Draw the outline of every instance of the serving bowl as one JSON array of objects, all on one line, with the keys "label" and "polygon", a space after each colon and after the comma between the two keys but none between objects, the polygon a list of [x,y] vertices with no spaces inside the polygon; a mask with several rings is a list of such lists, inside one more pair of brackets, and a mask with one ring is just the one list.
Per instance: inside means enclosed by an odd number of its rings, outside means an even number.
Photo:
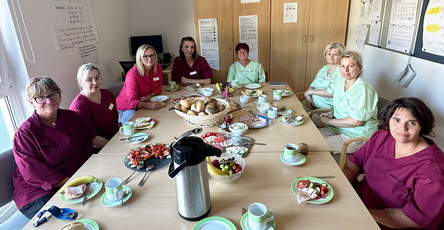
[{"label": "serving bowl", "polygon": [[200,88],[199,87],[198,92],[204,95],[205,96],[211,96],[213,95],[214,89],[209,87],[203,87],[205,88]]},{"label": "serving bowl", "polygon": [[268,103],[261,103],[257,104],[257,109],[258,109],[260,113],[267,113],[268,109],[270,108],[270,104]]},{"label": "serving bowl", "polygon": [[[236,154],[230,154],[224,153],[219,157],[214,156],[208,157],[207,156],[207,161],[208,171],[211,177],[217,181],[224,183],[230,183],[235,181],[238,180],[245,170],[245,161],[240,155]],[[217,168],[210,162],[213,160],[218,160],[232,158],[230,157],[234,157],[236,163],[238,164],[242,167],[241,171],[238,172],[230,175],[228,175],[223,172],[218,168]]]},{"label": "serving bowl", "polygon": [[229,129],[232,133],[235,136],[239,136],[243,134],[248,130],[248,126],[246,124],[242,123],[234,123],[230,125],[229,124]]}]

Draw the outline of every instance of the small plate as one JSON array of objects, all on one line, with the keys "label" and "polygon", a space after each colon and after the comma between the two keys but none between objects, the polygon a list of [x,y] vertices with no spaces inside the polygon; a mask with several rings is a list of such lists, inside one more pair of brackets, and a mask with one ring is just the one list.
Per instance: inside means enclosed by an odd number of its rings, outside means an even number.
[{"label": "small plate", "polygon": [[249,84],[245,84],[244,87],[248,89],[257,89],[261,87],[261,84],[256,83],[253,83]]},{"label": "small plate", "polygon": [[284,111],[277,112],[277,114],[283,116],[293,113],[294,112],[290,109],[288,108]]},{"label": "small plate", "polygon": [[260,120],[265,120],[265,123],[263,124],[256,124],[255,122],[255,125],[251,127],[248,128],[262,128],[268,125],[269,123],[270,122],[268,118],[262,115],[256,115],[258,116]]},{"label": "small plate", "polygon": [[321,183],[325,183],[327,185],[328,191],[329,189],[328,196],[325,198],[324,198],[309,200],[306,202],[313,204],[323,204],[328,202],[333,198],[334,194],[334,192],[332,188],[328,183],[321,179],[314,177],[298,177],[293,181],[291,185],[291,189],[296,196],[297,196],[298,186],[297,188],[297,183],[301,180],[307,180],[307,179],[313,182]]},{"label": "small plate", "polygon": [[[152,157],[146,160],[144,160],[144,167],[141,168],[133,167],[131,162],[130,159],[131,150],[125,157],[124,162],[125,166],[130,169],[136,171],[141,171],[145,172],[146,171],[145,169],[148,165],[153,164],[155,165],[155,167],[148,171],[152,171],[163,167],[167,165],[171,162],[172,159],[169,154],[168,156],[161,159],[160,158]],[[142,147],[148,147],[152,144],[155,144],[153,143],[145,145],[143,145],[134,149],[139,149]],[[165,147],[169,148],[169,145],[165,144],[164,145]]]},{"label": "small plate", "polygon": [[80,219],[78,220],[73,221],[76,222],[80,222],[84,224],[85,229],[90,230],[99,230],[99,225],[94,220],[88,219]]},{"label": "small plate", "polygon": [[164,102],[168,100],[169,98],[169,96],[165,95],[157,95],[150,98],[151,103],[152,102],[155,101]]},{"label": "small plate", "polygon": [[[101,201],[102,205],[106,206],[107,207],[114,207],[119,205],[120,203],[120,201],[110,202],[107,197],[106,194],[106,192],[105,191],[101,197]],[[124,197],[123,203],[124,203],[129,200],[129,199],[132,195],[132,191],[131,188],[125,185],[123,185],[123,190],[128,192],[129,193],[125,196]]]},{"label": "small plate", "polygon": [[137,123],[150,122],[152,120],[151,117],[140,117],[136,119],[135,122]]},{"label": "small plate", "polygon": [[[248,222],[249,222],[248,218],[249,212],[247,211],[241,218],[240,223],[243,230],[253,230],[250,227]],[[265,230],[274,230],[275,226],[276,228],[276,223],[274,218],[266,227]]]},{"label": "small plate", "polygon": [[286,115],[279,117],[278,119],[279,123],[286,125],[294,126],[298,126],[304,123],[304,120],[298,121],[295,120],[295,121],[288,123],[284,123],[283,120],[285,116]]},{"label": "small plate", "polygon": [[[101,189],[103,185],[102,181],[100,179],[96,179],[96,181],[95,182],[91,182],[90,187],[90,188],[87,192],[87,200],[88,200],[96,195]],[[77,199],[73,199],[69,200],[65,198],[64,194],[60,194],[61,196],[61,200],[65,203],[71,204],[80,203],[83,201],[83,196]]]},{"label": "small plate", "polygon": [[201,220],[191,229],[194,230],[215,230],[213,229],[222,230],[236,230],[236,228],[234,224],[229,220],[225,218],[216,216],[211,216],[213,217],[208,217]]},{"label": "small plate", "polygon": [[196,91],[200,88],[202,87],[200,86],[201,87],[197,87],[194,85],[189,85],[185,87],[185,90],[190,91]]},{"label": "small plate", "polygon": [[290,96],[293,94],[291,91],[287,90],[283,90],[282,93],[282,95],[283,97]]},{"label": "small plate", "polygon": [[149,128],[151,129],[154,126],[155,122],[156,121],[152,120],[148,122],[144,122],[136,123],[134,125],[134,129],[139,130],[141,130]]},{"label": "small plate", "polygon": [[281,161],[288,165],[293,166],[301,165],[305,163],[306,159],[306,157],[300,153],[297,153],[297,155],[298,155],[300,159],[299,161],[291,162],[287,162],[284,157],[284,153],[283,152],[280,156]]},{"label": "small plate", "polygon": [[262,90],[255,90],[247,89],[243,91],[242,94],[250,97],[256,97],[256,98],[260,95],[262,94]]},{"label": "small plate", "polygon": [[141,133],[135,133],[129,136],[127,140],[128,142],[133,143],[139,143],[144,141],[148,139],[149,135],[150,134],[139,132]]}]

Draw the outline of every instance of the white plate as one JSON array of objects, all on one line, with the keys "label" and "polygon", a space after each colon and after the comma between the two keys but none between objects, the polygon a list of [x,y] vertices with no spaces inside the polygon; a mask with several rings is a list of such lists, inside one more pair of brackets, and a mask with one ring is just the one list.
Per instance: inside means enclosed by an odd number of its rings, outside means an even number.
[{"label": "white plate", "polygon": [[154,126],[155,122],[154,120],[149,121],[151,122],[147,122],[135,123],[134,128],[137,130],[141,130],[146,129],[151,127],[152,128]]},{"label": "white plate", "polygon": [[213,217],[208,217],[199,221],[192,229],[193,230],[236,230],[235,226],[231,221],[227,219],[222,217],[212,216]]},{"label": "white plate", "polygon": [[284,153],[283,152],[280,156],[281,161],[286,164],[291,166],[295,166],[304,164],[306,160],[306,157],[303,155],[299,153],[296,154],[299,155],[299,159],[300,159],[299,161],[291,162],[287,162],[284,157]]},{"label": "white plate", "polygon": [[287,90],[283,90],[282,95],[283,97],[290,96],[293,94],[291,91]]},{"label": "white plate", "polygon": [[249,84],[245,84],[244,87],[248,89],[257,89],[261,87],[261,84],[256,83],[253,83]]},{"label": "white plate", "polygon": [[150,100],[151,102],[156,101],[158,101],[163,102],[168,100],[169,98],[169,96],[165,95],[157,95],[150,98]]},{"label": "white plate", "polygon": [[291,109],[287,108],[285,111],[277,112],[278,115],[283,116],[290,114],[293,112]]},{"label": "white plate", "polygon": [[[109,207],[114,207],[119,205],[120,203],[120,201],[112,202],[109,201],[106,195],[106,191],[101,197],[101,201],[102,205]],[[123,185],[123,189],[125,193],[125,190],[128,194],[124,196],[124,198],[123,203],[127,202],[132,195],[132,191],[131,188],[125,185]]]},{"label": "white plate", "polygon": [[[87,192],[87,200],[88,200],[93,197],[99,192],[102,187],[103,184],[102,181],[96,178],[96,181],[92,182],[91,181],[90,188]],[[61,196],[61,200],[65,203],[72,204],[77,203],[81,203],[83,200],[83,195],[81,198],[68,200],[68,199],[65,198],[64,194],[60,194]]]},{"label": "white plate", "polygon": [[149,135],[150,134],[139,132],[141,133],[136,133],[129,136],[127,140],[129,141],[127,142],[134,143],[139,143],[144,141],[148,139]]},{"label": "white plate", "polygon": [[[241,218],[240,223],[243,230],[252,230],[249,225],[248,214],[249,216],[248,210]],[[276,223],[274,219],[266,226],[265,230],[274,230],[275,226],[276,228]]]},{"label": "white plate", "polygon": [[135,120],[136,123],[148,122],[152,119],[149,117],[140,117]]}]

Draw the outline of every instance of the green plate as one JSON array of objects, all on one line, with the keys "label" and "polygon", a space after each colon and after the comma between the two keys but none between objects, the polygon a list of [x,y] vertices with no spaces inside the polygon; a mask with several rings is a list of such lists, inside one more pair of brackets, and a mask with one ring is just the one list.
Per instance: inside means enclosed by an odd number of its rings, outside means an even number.
[{"label": "green plate", "polygon": [[73,222],[81,222],[85,225],[85,229],[98,230],[99,230],[99,225],[94,221],[90,219],[79,219],[81,220],[76,220]]},{"label": "green plate", "polygon": [[[96,179],[96,181],[95,182],[91,182],[90,187],[90,189],[87,194],[87,200],[88,200],[96,195],[101,189],[103,185],[102,181],[100,179]],[[71,204],[80,203],[83,201],[83,197],[76,199],[69,200],[65,198],[64,194],[60,194],[61,198],[61,200],[65,203]],[[90,191],[92,187],[93,188],[95,189],[92,191]]]},{"label": "green plate", "polygon": [[245,84],[244,87],[248,89],[257,89],[261,87],[261,84],[255,83],[251,83],[249,84]]},{"label": "green plate", "polygon": [[328,194],[326,198],[324,198],[309,200],[306,202],[313,204],[323,204],[328,202],[333,198],[334,194],[334,192],[331,186],[325,181],[321,179],[314,177],[298,177],[292,182],[291,187],[292,190],[295,195],[297,195],[298,187],[297,188],[297,183],[301,180],[309,180],[312,182],[323,183],[327,184],[327,187],[329,190]]},{"label": "green plate", "polygon": [[168,100],[169,98],[169,96],[165,95],[157,95],[150,98],[150,100],[151,102],[156,101],[163,102]]},{"label": "green plate", "polygon": [[284,157],[284,153],[283,152],[280,156],[281,161],[286,164],[291,166],[295,166],[304,164],[306,160],[306,157],[300,153],[297,153],[297,155],[298,155],[300,159],[299,161],[291,162],[287,162]]},{"label": "green plate", "polygon": [[[245,230],[251,230],[250,226],[248,224],[248,219],[249,211],[245,212],[243,216],[241,217],[241,221],[240,221],[242,229]],[[275,226],[276,228],[276,222],[274,218],[266,227],[265,230],[274,230]]]},{"label": "green plate", "polygon": [[301,121],[296,121],[296,120],[292,122],[288,123],[284,123],[283,120],[286,115],[282,116],[278,118],[279,123],[286,125],[294,126],[298,126],[303,124],[304,122],[303,118]]},{"label": "green plate", "polygon": [[[101,201],[102,205],[103,205],[107,207],[112,207],[119,206],[120,202],[118,201],[114,202],[110,202],[107,198],[106,192],[104,192],[101,197]],[[125,185],[123,185],[123,189],[127,194],[128,195],[124,195],[124,198],[123,203],[127,202],[132,195],[132,191],[131,188]]]},{"label": "green plate", "polygon": [[199,221],[192,229],[193,230],[211,230],[215,229],[222,230],[226,229],[227,230],[236,230],[236,228],[234,224],[229,220],[225,218],[216,216],[211,216],[213,217],[208,217]]}]

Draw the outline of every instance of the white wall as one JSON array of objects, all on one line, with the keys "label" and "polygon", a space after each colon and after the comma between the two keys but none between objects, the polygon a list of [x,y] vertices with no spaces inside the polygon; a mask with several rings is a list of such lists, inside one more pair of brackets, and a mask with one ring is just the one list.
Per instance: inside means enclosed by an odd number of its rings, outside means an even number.
[{"label": "white wall", "polygon": [[[444,65],[382,49],[366,45],[364,49],[358,49],[356,45],[354,33],[355,27],[359,21],[360,7],[360,1],[352,0],[350,9],[347,44],[347,49],[359,51],[363,57],[364,78],[374,86],[380,96],[390,99],[395,99],[401,97],[416,97],[422,99],[430,108],[434,114],[436,122],[436,126],[434,132],[436,133],[435,142],[444,150],[444,89]],[[408,64],[410,58],[412,68],[418,73],[415,78],[407,88],[401,87],[393,82]]]}]

